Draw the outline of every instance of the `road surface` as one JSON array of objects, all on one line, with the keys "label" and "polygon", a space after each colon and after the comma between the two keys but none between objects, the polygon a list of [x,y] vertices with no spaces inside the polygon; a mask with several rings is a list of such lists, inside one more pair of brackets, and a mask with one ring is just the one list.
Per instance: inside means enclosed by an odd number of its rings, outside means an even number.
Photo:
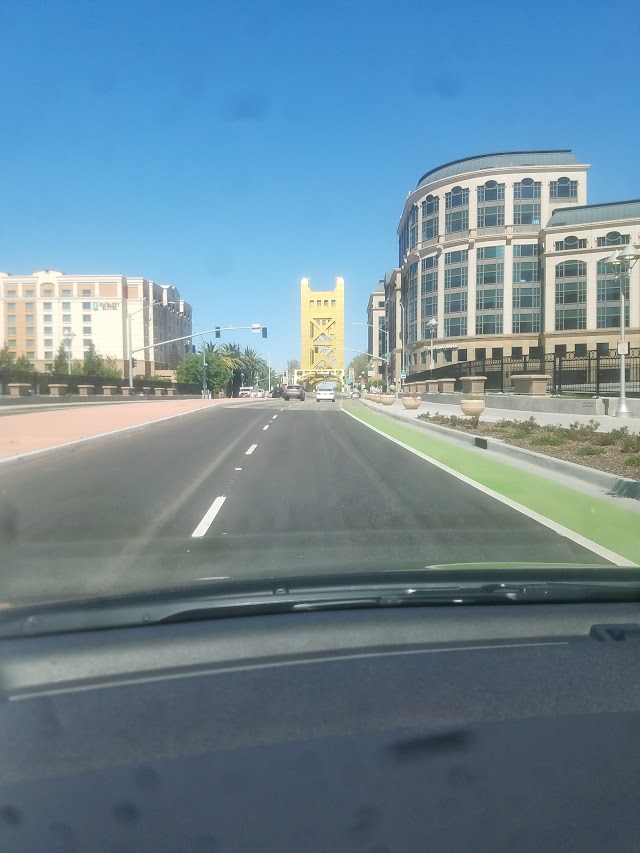
[{"label": "road surface", "polygon": [[304,401],[267,400],[209,408],[183,419],[168,421],[0,471],[0,535],[3,557],[0,584],[0,602],[54,599],[74,595],[121,592],[217,579],[304,575],[375,569],[411,568],[476,561],[602,564],[601,557],[433,466],[351,418],[335,403],[318,403],[310,396]]}]

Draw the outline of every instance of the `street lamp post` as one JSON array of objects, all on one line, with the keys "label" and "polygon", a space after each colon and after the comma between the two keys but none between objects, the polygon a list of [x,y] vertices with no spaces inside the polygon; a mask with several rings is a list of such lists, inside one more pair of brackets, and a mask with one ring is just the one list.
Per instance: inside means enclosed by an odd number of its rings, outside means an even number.
[{"label": "street lamp post", "polygon": [[[388,390],[389,382],[389,358],[390,354],[389,341],[389,334],[386,328],[378,328],[378,332],[382,331],[385,336],[386,345],[385,358],[385,386]],[[352,325],[358,325],[370,327],[375,332],[376,328],[373,324],[361,322],[353,322]]]},{"label": "street lamp post", "polygon": [[75,334],[71,328],[68,327],[63,330],[63,336],[67,343],[68,353],[68,375],[71,375],[72,348],[72,342],[75,336]]},{"label": "street lamp post", "polygon": [[133,351],[132,328],[132,318],[137,314],[151,307],[152,308],[158,305],[166,306],[171,305],[176,305],[177,301],[164,302],[152,301],[154,302],[144,304],[142,307],[133,312],[128,315],[128,328],[129,372],[129,387],[133,389]]},{"label": "street lamp post", "polygon": [[433,371],[434,367],[433,344],[434,336],[437,329],[437,320],[434,316],[426,323],[429,329],[430,335],[430,371]]},{"label": "street lamp post", "polygon": [[[623,345],[625,341],[625,290],[622,266],[626,267],[627,280],[630,293],[631,271],[640,258],[640,247],[630,244],[626,248],[616,251],[604,261],[615,268],[620,286],[620,340]],[[620,382],[619,401],[615,417],[630,417],[626,394],[626,357],[623,346],[620,352]]]}]

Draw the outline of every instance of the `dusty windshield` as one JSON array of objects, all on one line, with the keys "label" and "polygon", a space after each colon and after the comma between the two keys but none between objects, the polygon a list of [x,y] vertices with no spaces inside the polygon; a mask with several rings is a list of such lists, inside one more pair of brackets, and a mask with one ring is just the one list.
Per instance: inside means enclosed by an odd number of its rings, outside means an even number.
[{"label": "dusty windshield", "polygon": [[394,572],[476,569],[485,580],[535,568],[632,567],[640,562],[640,168],[637,158],[635,95],[636,26],[624,27],[625,4],[614,3],[604,23],[583,9],[521,8],[500,1],[490,13],[469,4],[458,9],[371,3],[105,3],[60,1],[53,4],[5,3],[2,26],[3,201],[0,240],[0,604],[4,606],[183,587],[298,578],[384,577]]}]

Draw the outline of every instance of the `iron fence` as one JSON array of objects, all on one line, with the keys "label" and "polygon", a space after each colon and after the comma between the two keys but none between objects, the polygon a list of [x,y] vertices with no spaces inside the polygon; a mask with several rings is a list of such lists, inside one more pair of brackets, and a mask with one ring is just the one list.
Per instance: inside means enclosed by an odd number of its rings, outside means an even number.
[{"label": "iron fence", "polygon": [[[590,351],[583,355],[573,353],[561,354],[547,354],[540,357],[530,356],[515,357],[509,356],[448,364],[434,369],[408,373],[405,383],[421,382],[429,379],[456,378],[456,390],[461,390],[460,378],[464,376],[481,375],[486,376],[485,389],[489,391],[508,392],[513,390],[511,378],[514,374],[545,374],[551,377],[550,388],[554,394],[580,393],[598,396],[618,396],[620,388],[620,357],[615,349],[607,352]],[[640,396],[640,348],[631,350],[626,359],[626,392],[628,396]]]}]

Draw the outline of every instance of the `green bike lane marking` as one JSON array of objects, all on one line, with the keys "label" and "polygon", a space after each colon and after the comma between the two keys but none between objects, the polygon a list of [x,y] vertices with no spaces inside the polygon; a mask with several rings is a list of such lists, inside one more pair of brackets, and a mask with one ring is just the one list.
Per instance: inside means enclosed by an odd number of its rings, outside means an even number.
[{"label": "green bike lane marking", "polygon": [[429,435],[372,411],[362,405],[345,403],[342,408],[349,415],[396,441],[426,456],[465,478],[505,498],[511,502],[540,516],[539,521],[549,520],[551,527],[563,528],[585,541],[581,544],[619,565],[640,565],[640,516],[634,512],[528,472],[523,471],[514,466],[484,457],[478,452]]}]

